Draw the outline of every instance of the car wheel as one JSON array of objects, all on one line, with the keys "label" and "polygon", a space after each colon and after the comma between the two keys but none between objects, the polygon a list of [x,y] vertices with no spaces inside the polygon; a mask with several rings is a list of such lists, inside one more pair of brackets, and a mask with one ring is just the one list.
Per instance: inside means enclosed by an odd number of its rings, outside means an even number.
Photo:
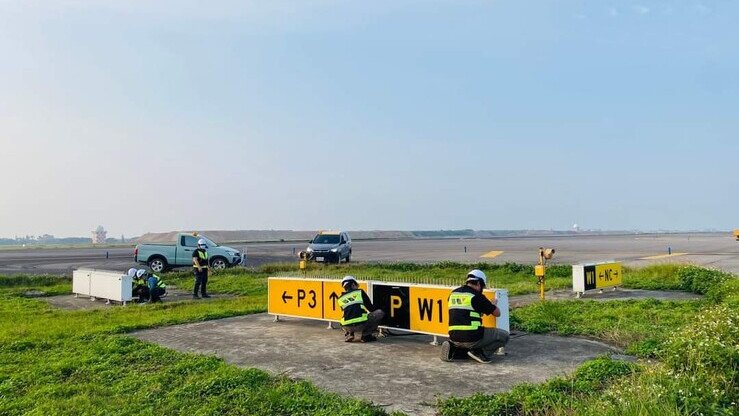
[{"label": "car wheel", "polygon": [[346,258],[346,262],[349,263],[351,260],[351,253],[352,255],[351,251],[350,251]]},{"label": "car wheel", "polygon": [[217,257],[213,259],[211,263],[211,267],[214,269],[219,270],[225,269],[228,265],[225,259],[221,257]]},{"label": "car wheel", "polygon": [[166,260],[160,257],[155,257],[151,259],[150,259],[148,263],[149,268],[154,272],[160,273],[166,270],[167,266]]}]

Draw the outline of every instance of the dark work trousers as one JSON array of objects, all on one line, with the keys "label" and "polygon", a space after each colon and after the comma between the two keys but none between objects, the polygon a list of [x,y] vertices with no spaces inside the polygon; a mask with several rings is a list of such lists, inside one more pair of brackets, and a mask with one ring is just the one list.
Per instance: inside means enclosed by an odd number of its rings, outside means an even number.
[{"label": "dark work trousers", "polygon": [[385,315],[383,311],[378,309],[368,314],[368,320],[362,323],[353,325],[345,326],[343,328],[345,332],[345,337],[349,338],[353,338],[354,341],[359,341],[364,337],[370,336],[377,330],[380,323]]},{"label": "dark work trousers", "polygon": [[147,286],[139,285],[135,287],[133,291],[133,295],[138,297],[138,302],[140,303],[148,300],[149,298],[149,290]]},{"label": "dark work trousers", "polygon": [[194,295],[198,295],[199,289],[202,296],[204,296],[208,293],[206,287],[208,279],[208,269],[203,269],[201,273],[196,267],[194,270],[195,278]]},{"label": "dark work trousers", "polygon": [[485,328],[483,336],[479,341],[473,342],[450,342],[456,347],[470,350],[474,350],[478,349],[483,351],[483,353],[489,357],[496,352],[498,348],[505,346],[509,340],[509,332],[496,328]]},{"label": "dark work trousers", "polygon": [[150,291],[150,302],[154,303],[157,302],[161,302],[161,296],[165,293],[165,289],[160,287],[155,287],[154,289]]}]

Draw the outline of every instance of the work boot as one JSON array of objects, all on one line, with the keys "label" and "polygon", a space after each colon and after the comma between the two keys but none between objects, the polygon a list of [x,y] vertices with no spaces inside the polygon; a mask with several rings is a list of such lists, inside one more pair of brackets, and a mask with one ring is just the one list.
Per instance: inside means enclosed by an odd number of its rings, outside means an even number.
[{"label": "work boot", "polygon": [[442,361],[449,362],[453,361],[454,356],[454,352],[451,343],[448,341],[444,341],[441,346],[441,357],[440,357]]},{"label": "work boot", "polygon": [[371,335],[363,335],[361,339],[361,342],[365,343],[368,342],[373,342],[377,341],[377,338],[374,336],[370,334]]},{"label": "work boot", "polygon": [[211,298],[211,296],[207,294],[202,294],[202,296],[200,297],[205,298]]},{"label": "work boot", "polygon": [[200,298],[197,294],[193,294],[192,298],[195,300],[199,300]]},{"label": "work boot", "polygon": [[486,364],[491,362],[491,359],[486,356],[483,351],[479,350],[471,350],[467,352],[467,355],[471,358],[479,362],[480,363]]},{"label": "work boot", "polygon": [[347,332],[343,335],[345,335],[345,342],[353,342],[354,338],[354,333],[352,332]]}]

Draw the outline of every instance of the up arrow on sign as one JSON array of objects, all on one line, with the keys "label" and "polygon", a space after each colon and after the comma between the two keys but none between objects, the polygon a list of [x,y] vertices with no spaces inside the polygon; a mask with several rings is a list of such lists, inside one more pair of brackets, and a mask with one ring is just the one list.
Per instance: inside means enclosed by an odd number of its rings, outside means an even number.
[{"label": "up arrow on sign", "polygon": [[332,303],[332,310],[336,311],[336,303],[339,298],[339,296],[334,292],[333,291],[329,297],[331,299]]}]

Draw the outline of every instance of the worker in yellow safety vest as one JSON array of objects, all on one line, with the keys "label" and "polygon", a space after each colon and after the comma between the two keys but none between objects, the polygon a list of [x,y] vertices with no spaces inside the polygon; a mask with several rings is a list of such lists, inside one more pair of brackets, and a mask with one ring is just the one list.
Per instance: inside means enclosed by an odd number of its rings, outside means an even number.
[{"label": "worker in yellow safety vest", "polygon": [[376,341],[376,338],[373,334],[377,329],[380,322],[385,315],[383,311],[374,307],[366,292],[360,288],[356,279],[352,276],[345,276],[341,283],[344,290],[343,294],[338,298],[338,303],[342,310],[343,315],[340,322],[345,333],[345,342],[369,342]]},{"label": "worker in yellow safety vest", "polygon": [[127,273],[128,276],[132,278],[132,296],[137,297],[138,299],[138,303],[146,302],[149,298],[149,293],[148,284],[144,278],[137,275],[137,268],[130,268]]},{"label": "worker in yellow safety vest", "polygon": [[202,298],[211,298],[207,293],[206,285],[208,281],[209,263],[207,249],[208,248],[206,240],[201,238],[197,243],[197,249],[193,251],[192,260],[194,269],[195,281],[193,296],[194,299],[198,299],[199,291]]},{"label": "worker in yellow safety vest", "polygon": [[465,285],[453,290],[448,299],[449,317],[449,340],[444,342],[441,349],[441,360],[451,362],[457,349],[466,350],[469,357],[481,363],[487,363],[491,362],[490,356],[499,348],[505,346],[509,339],[509,332],[496,328],[483,328],[482,323],[482,315],[500,316],[500,311],[496,304],[496,300],[491,301],[482,294],[487,282],[486,274],[480,270],[475,269],[468,273]]},{"label": "worker in yellow safety vest", "polygon": [[144,279],[147,283],[148,290],[149,296],[149,302],[152,303],[161,302],[161,297],[165,296],[166,292],[166,284],[162,281],[160,277],[154,274],[150,273],[143,269],[137,270],[137,277]]}]

